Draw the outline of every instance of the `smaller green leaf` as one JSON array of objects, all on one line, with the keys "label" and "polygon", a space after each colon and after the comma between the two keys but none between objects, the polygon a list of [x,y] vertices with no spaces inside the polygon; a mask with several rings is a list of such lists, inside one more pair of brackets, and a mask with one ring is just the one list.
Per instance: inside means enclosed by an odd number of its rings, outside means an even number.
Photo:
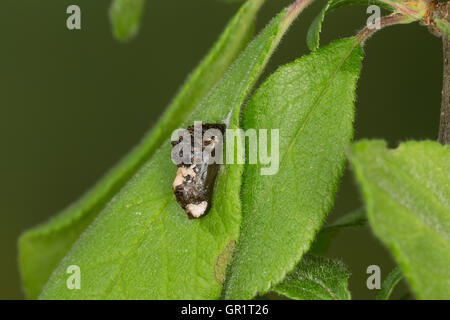
[{"label": "smaller green leaf", "polygon": [[395,150],[387,150],[385,141],[368,141],[364,140],[353,145],[350,156],[350,160],[364,195],[369,222],[375,234],[388,248],[399,265],[417,297],[421,299],[450,299],[450,146],[443,146],[436,142],[428,141],[403,143]]},{"label": "smaller green leaf", "polygon": [[318,49],[320,40],[320,34],[322,27],[323,22],[326,14],[338,8],[350,5],[370,5],[375,4],[381,7],[386,9],[391,10],[391,7],[384,3],[380,1],[376,0],[330,0],[315,19],[314,19],[309,28],[307,34],[307,44],[309,48],[313,51]]},{"label": "smaller green leaf", "polygon": [[306,255],[296,267],[293,271],[288,274],[284,280],[273,288],[273,291],[293,299],[300,300],[351,300],[351,295],[348,289],[348,280],[350,273],[347,267],[340,261],[312,255]]},{"label": "smaller green leaf", "polygon": [[334,223],[321,229],[314,242],[310,250],[311,253],[318,254],[322,254],[327,251],[332,240],[337,236],[339,232],[345,229],[351,228],[362,227],[367,225],[367,219],[366,214],[364,209],[358,209],[344,216],[339,219]]},{"label": "smaller green leaf", "polygon": [[141,22],[146,0],[114,0],[111,6],[110,11],[110,17],[113,29],[113,33],[118,40],[125,41],[132,39],[137,33],[139,29]]},{"label": "smaller green leaf", "polygon": [[309,248],[333,204],[335,195],[345,164],[345,151],[353,136],[354,105],[356,84],[359,74],[362,57],[362,48],[353,37],[336,41],[307,56],[281,67],[264,82],[250,100],[243,114],[243,130],[254,129],[279,130],[279,144],[272,144],[273,148],[278,148],[279,170],[271,175],[261,175],[268,166],[261,164],[246,164],[242,188],[243,218],[240,237],[233,254],[224,287],[225,299],[250,299],[271,289],[273,285],[283,280],[288,272],[298,263]]},{"label": "smaller green leaf", "polygon": [[388,300],[393,290],[403,277],[403,275],[400,268],[397,266],[392,270],[383,283],[380,291],[378,295],[377,296],[377,300]]}]

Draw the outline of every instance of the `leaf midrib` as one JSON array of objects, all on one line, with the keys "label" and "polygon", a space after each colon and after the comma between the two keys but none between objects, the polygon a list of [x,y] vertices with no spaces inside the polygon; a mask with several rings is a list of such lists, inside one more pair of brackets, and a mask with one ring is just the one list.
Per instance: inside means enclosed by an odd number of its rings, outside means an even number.
[{"label": "leaf midrib", "polygon": [[[282,158],[280,165],[280,171],[283,164],[288,155],[291,151],[296,141],[300,135],[304,130],[309,122],[313,114],[317,109],[322,99],[325,95],[339,71],[350,56],[359,43],[355,39],[355,43],[349,51],[344,57],[341,62],[337,67],[316,99],[313,104],[310,110],[306,116],[304,120],[297,130],[295,135],[290,143],[288,148]],[[273,188],[273,182],[272,185]]]},{"label": "leaf midrib", "polygon": [[439,232],[420,218],[420,215],[417,214],[409,208],[402,204],[399,200],[394,197],[392,197],[390,193],[386,190],[377,184],[366,181],[370,184],[372,184],[375,189],[377,189],[386,195],[396,203],[407,212],[411,213],[411,216],[422,225],[432,232],[434,234],[438,235],[449,248],[450,246],[450,241]]},{"label": "leaf midrib", "polygon": [[[403,168],[394,162],[387,158],[383,160],[390,166],[394,167],[396,171],[400,173],[404,179],[409,180],[414,184],[423,195],[427,194],[431,197],[435,199],[443,211],[447,211],[446,206],[442,203],[437,195],[431,190],[427,188],[414,177],[412,176]],[[388,191],[378,186],[378,184],[373,184],[380,190],[381,190],[397,203],[401,207],[405,209],[406,211],[411,212],[413,216],[429,229],[440,236],[444,241],[450,245],[450,240],[446,234],[444,234],[438,229],[431,225],[421,218],[421,214],[412,208],[408,207],[401,202],[397,197],[393,197]]]}]

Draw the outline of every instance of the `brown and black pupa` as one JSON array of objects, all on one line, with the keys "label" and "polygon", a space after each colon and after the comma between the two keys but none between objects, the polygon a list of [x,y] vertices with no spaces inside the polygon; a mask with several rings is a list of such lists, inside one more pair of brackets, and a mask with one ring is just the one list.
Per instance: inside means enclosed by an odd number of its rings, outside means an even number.
[{"label": "brown and black pupa", "polygon": [[[189,219],[197,219],[206,215],[210,209],[211,205],[213,190],[220,164],[213,161],[218,152],[222,153],[223,149],[223,137],[225,130],[225,124],[201,124],[201,131],[199,126],[189,126],[186,130],[190,139],[190,146],[191,154],[188,156],[183,155],[183,148],[175,148],[184,141],[181,135],[177,141],[172,141],[172,160],[175,154],[185,162],[177,164],[178,168],[172,187],[177,201],[184,210]],[[195,158],[193,150],[195,145],[200,146],[197,150],[202,152],[201,159]],[[219,133],[215,135],[204,135],[209,129],[217,129],[210,131]],[[194,134],[196,128],[201,135]]]}]

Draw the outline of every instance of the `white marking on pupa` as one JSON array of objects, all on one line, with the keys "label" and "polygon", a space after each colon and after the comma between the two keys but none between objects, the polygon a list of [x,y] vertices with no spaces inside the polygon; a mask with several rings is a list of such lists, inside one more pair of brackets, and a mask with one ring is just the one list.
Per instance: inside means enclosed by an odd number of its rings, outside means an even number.
[{"label": "white marking on pupa", "polygon": [[198,204],[188,204],[186,207],[186,211],[187,213],[192,215],[194,218],[198,218],[204,215],[208,206],[208,205],[207,201],[204,201]]},{"label": "white marking on pupa", "polygon": [[194,177],[196,174],[193,169],[195,166],[196,165],[192,165],[192,166],[188,168],[184,167],[179,167],[177,171],[177,173],[172,186],[174,191],[176,188],[176,187],[182,184],[186,181],[186,177],[189,176]]}]

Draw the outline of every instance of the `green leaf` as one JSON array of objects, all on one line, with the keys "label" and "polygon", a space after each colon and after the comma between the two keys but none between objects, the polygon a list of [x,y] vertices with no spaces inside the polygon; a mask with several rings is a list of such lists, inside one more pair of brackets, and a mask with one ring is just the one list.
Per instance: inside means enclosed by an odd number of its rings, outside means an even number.
[{"label": "green leaf", "polygon": [[393,290],[398,283],[403,277],[403,275],[400,268],[399,267],[395,267],[389,274],[384,281],[380,290],[377,296],[377,300],[388,300]]},{"label": "green leaf", "polygon": [[423,299],[450,299],[450,146],[443,146],[435,142],[428,141],[403,143],[396,149],[387,151],[385,141],[364,141],[355,144],[352,148],[350,158],[355,174],[364,194],[369,222],[376,235],[388,248],[401,268],[417,297]]},{"label": "green leaf", "polygon": [[246,165],[242,190],[243,210],[243,220],[240,238],[233,255],[226,282],[224,296],[233,299],[249,299],[264,293],[281,280],[300,260],[309,247],[334,202],[334,198],[345,163],[345,149],[353,137],[354,106],[356,83],[359,73],[363,50],[354,39],[342,39],[298,60],[282,67],[267,80],[251,99],[243,115],[243,129],[279,129],[279,171],[273,175],[261,175],[261,169],[266,165]]},{"label": "green leaf", "polygon": [[118,40],[125,41],[132,39],[138,33],[142,18],[145,6],[146,0],[113,0],[110,9],[109,14],[113,29],[113,34]]},{"label": "green leaf", "polygon": [[359,209],[348,214],[344,216],[339,219],[334,223],[321,229],[316,238],[310,250],[313,254],[322,254],[327,251],[329,246],[331,242],[338,234],[338,233],[344,229],[359,227],[364,227],[367,223],[367,219],[365,211],[363,209]]},{"label": "green leaf", "polygon": [[366,6],[375,4],[382,8],[386,9],[391,10],[391,7],[384,3],[378,0],[329,0],[318,16],[315,17],[308,30],[307,35],[307,44],[311,51],[317,50],[319,47],[320,38],[320,34],[322,27],[323,22],[326,14],[339,8],[350,5],[361,5]]},{"label": "green leaf", "polygon": [[293,271],[289,273],[283,281],[275,286],[272,290],[278,293],[286,296],[292,299],[301,300],[350,300],[351,296],[348,287],[348,280],[350,273],[348,269],[342,262],[318,256],[310,255],[306,255],[296,267]]},{"label": "green leaf", "polygon": [[[72,248],[52,275],[39,298],[47,299],[214,299],[219,297],[222,285],[224,263],[233,242],[237,240],[241,218],[241,210],[239,193],[243,166],[230,164],[223,166],[218,175],[210,211],[206,217],[196,220],[188,220],[184,212],[177,203],[172,192],[172,184],[177,168],[171,161],[171,146],[169,138],[155,154],[110,202]],[[241,54],[221,81],[191,116],[184,121],[182,128],[193,124],[196,119],[211,123],[226,122],[229,129],[238,128],[240,109],[282,36],[292,21],[301,10],[302,6],[294,6],[282,11]],[[68,290],[66,286],[67,275],[66,270],[70,265],[78,265],[81,270],[81,290]]]},{"label": "green leaf", "polygon": [[232,63],[249,42],[254,30],[254,21],[257,13],[264,0],[250,0],[244,5],[230,22],[210,52],[188,79],[156,126],[149,132],[139,145],[130,153],[112,170],[77,202],[65,210],[48,223],[27,232],[20,238],[19,255],[22,276],[26,293],[29,298],[37,298],[50,275],[80,235],[110,200],[124,185],[129,179],[154,153],[170,135],[200,103],[223,76]]}]

